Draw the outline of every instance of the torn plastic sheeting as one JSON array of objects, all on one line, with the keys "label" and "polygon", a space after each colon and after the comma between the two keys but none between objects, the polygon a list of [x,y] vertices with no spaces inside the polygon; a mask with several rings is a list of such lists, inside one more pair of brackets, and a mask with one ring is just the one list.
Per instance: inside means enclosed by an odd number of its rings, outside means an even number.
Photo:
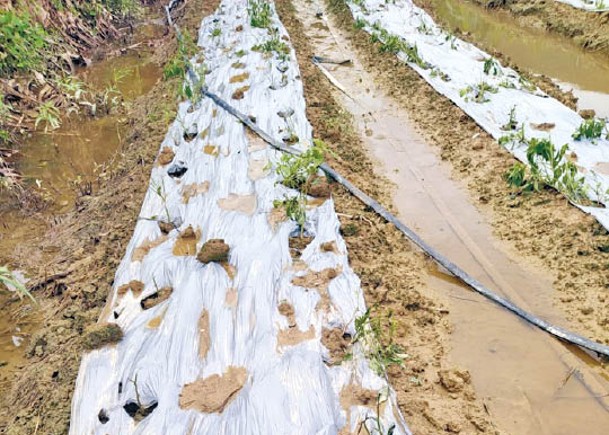
[{"label": "torn plastic sheeting", "polygon": [[[386,388],[386,380],[372,372],[359,345],[354,348],[354,359],[335,366],[327,365],[328,351],[320,342],[322,328],[339,328],[354,336],[354,319],[366,311],[358,278],[349,267],[346,246],[339,233],[339,223],[331,199],[307,211],[306,232],[314,237],[295,264],[290,257],[289,239],[296,229],[294,222],[284,221],[275,228],[269,223],[274,201],[295,193],[279,184],[274,173],[251,177],[250,165],[279,159],[279,153],[247,135],[243,125],[206,98],[197,105],[182,103],[160,150],[170,149],[174,155],[172,163],[155,166],[134,234],[116,274],[115,285],[100,321],[119,324],[125,335],[120,343],[94,351],[83,357],[72,405],[71,434],[275,434],[337,434],[342,428],[355,432],[361,423],[376,424],[376,402],[341,404],[341,391],[354,385],[377,394]],[[242,111],[255,116],[258,125],[280,138],[290,132],[309,142],[313,133],[306,119],[303,91],[293,49],[287,62],[250,50],[270,37],[267,31],[250,27],[246,0],[225,0],[215,15],[204,19],[198,36],[208,71],[205,82]],[[223,239],[230,248],[229,264],[202,263],[194,256],[209,239]],[[395,434],[410,434],[395,405],[395,395],[392,391],[379,416],[385,430],[396,424]],[[292,282],[296,278],[327,269],[337,272],[322,288],[306,288]],[[167,299],[144,310],[142,302],[165,287],[173,290]],[[294,308],[295,326],[277,308],[285,300]],[[295,342],[281,343],[278,336],[291,329],[297,331]],[[139,422],[127,410],[147,408],[152,412]],[[178,225],[164,236],[158,220]],[[278,37],[288,36],[274,13],[272,27],[278,27]],[[319,247],[326,242],[336,242],[337,252],[326,252]],[[247,80],[233,83],[229,79],[247,71]],[[183,169],[170,176],[167,172],[172,165]],[[276,113],[282,110],[290,113],[289,122]],[[242,99],[231,98],[240,89]]]},{"label": "torn plastic sheeting", "polygon": [[[524,124],[527,138],[550,138],[557,147],[568,143],[570,153],[576,157],[580,175],[584,177],[590,199],[606,206],[609,201],[608,195],[603,192],[609,192],[609,139],[598,139],[595,144],[589,141],[575,141],[571,136],[584,120],[580,115],[536,88],[530,91],[520,77],[513,69],[501,66],[496,60],[497,75],[485,74],[483,70],[484,61],[491,58],[487,53],[443,31],[428,14],[408,0],[399,0],[389,3],[379,0],[362,0],[360,4],[347,1],[355,20],[360,20],[367,32],[375,34],[382,40],[379,29],[387,30],[388,34],[398,36],[415,48],[419,57],[431,67],[426,69],[408,60],[407,53],[399,52],[398,57],[412,67],[437,91],[448,98],[461,108],[497,140],[511,132],[501,129],[510,119],[510,113],[514,107],[517,124]],[[496,89],[497,93],[485,92],[485,97],[489,102],[477,103],[466,89],[473,88],[483,81]],[[594,217],[609,230],[609,210],[604,207],[577,206]],[[514,156],[526,164],[526,145],[515,143],[512,148],[507,148]],[[550,133],[534,129],[532,125],[555,124]]]},{"label": "torn plastic sheeting", "polygon": [[607,4],[606,0],[555,0],[561,3],[567,4],[575,8],[593,12],[598,12],[609,11],[609,4]]}]

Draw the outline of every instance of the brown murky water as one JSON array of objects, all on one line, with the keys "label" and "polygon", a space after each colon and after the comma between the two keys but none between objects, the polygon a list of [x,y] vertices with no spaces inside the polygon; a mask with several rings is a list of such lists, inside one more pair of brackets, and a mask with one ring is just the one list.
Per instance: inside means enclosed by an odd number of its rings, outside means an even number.
[{"label": "brown murky water", "polygon": [[[54,216],[72,209],[78,190],[95,178],[98,168],[109,163],[116,154],[120,152],[126,128],[122,115],[113,115],[94,118],[74,116],[70,119],[64,119],[61,128],[50,133],[36,132],[24,143],[17,166],[21,174],[30,182],[40,183],[52,200],[52,205],[43,213],[27,216],[19,210],[7,210],[0,212],[0,264],[5,264],[22,245],[35,245],[37,236],[41,238]],[[130,51],[124,55],[96,63],[78,73],[78,78],[101,92],[109,87],[116,87],[127,104],[135,98],[148,92],[161,76],[161,67],[152,63],[146,50]],[[28,338],[42,320],[42,315],[26,302],[21,302],[0,293],[0,375],[13,368],[24,360],[23,349],[27,344]],[[142,26],[136,35],[137,42],[159,34],[159,26]],[[140,30],[146,38],[139,35]]]},{"label": "brown murky water", "polygon": [[519,26],[508,12],[497,10],[488,10],[464,0],[430,0],[437,17],[446,29],[466,31],[471,34],[475,40],[482,42],[486,47],[492,47],[511,58],[514,63],[531,71],[544,74],[556,80],[567,89],[573,89],[574,93],[579,99],[578,107],[583,109],[594,108],[599,116],[609,117],[609,57],[603,54],[586,51],[579,47],[570,39],[546,32],[542,29],[532,29]]},{"label": "brown murky water", "polygon": [[[330,23],[328,28],[318,25],[314,13],[320,2],[315,2],[314,8],[299,0],[297,4],[298,14],[307,24],[316,54],[333,59],[355,59],[352,67],[324,65],[347,93],[337,92],[337,97],[352,114],[363,139],[384,170],[384,174],[396,184],[394,202],[402,219],[432,245],[486,285],[523,307],[557,324],[564,323],[561,314],[552,308],[552,277],[543,273],[543,268],[527,262],[496,238],[485,218],[474,206],[463,186],[450,177],[451,169],[417,133],[405,113],[374,84],[374,79],[366,73],[339,29]],[[476,391],[480,394],[494,422],[509,433],[524,435],[585,433],[592,435],[606,434],[609,423],[609,385],[606,374],[594,360],[581,350],[564,345],[478,295],[430,262],[428,272],[428,288],[450,308],[450,319],[453,326],[451,359],[471,372]]]}]

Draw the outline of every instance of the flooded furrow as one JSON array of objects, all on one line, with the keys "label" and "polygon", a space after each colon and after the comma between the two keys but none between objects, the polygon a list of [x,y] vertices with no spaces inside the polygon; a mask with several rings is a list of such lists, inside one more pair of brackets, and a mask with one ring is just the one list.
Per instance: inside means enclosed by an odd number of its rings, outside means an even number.
[{"label": "flooded furrow", "polygon": [[594,109],[599,117],[609,117],[609,57],[601,53],[596,53],[584,50],[571,40],[541,29],[520,26],[508,12],[500,10],[488,10],[465,0],[425,0],[439,22],[445,29],[456,33],[465,32],[471,36],[475,42],[480,43],[487,50],[493,49],[509,57],[514,64],[538,74],[543,74],[553,79],[565,90],[572,89],[575,96],[579,98],[578,109]]},{"label": "flooded furrow", "polygon": [[[314,2],[313,8],[303,0],[294,1],[317,55],[332,59],[354,59],[353,66],[324,65],[345,91],[336,93],[344,107],[353,115],[363,141],[380,164],[381,172],[396,184],[394,203],[402,219],[432,245],[481,282],[525,308],[557,324],[565,324],[564,315],[553,307],[553,277],[545,273],[541,264],[532,264],[495,237],[486,217],[481,214],[462,185],[451,177],[451,168],[439,158],[436,151],[415,130],[407,115],[391,97],[386,96],[358,61],[353,48],[336,25],[316,17],[316,10],[324,8],[321,2]],[[450,308],[452,360],[470,371],[477,391],[495,422],[502,430],[516,434],[604,434],[609,420],[607,373],[593,360],[580,350],[566,346],[474,293],[454,278],[430,263],[429,270],[420,272],[426,275],[429,290]]]},{"label": "flooded furrow", "polygon": [[[18,209],[2,207],[0,211],[0,265],[9,264],[23,252],[36,245],[38,237],[42,237],[56,216],[71,210],[78,195],[88,193],[90,184],[97,178],[99,169],[110,163],[121,149],[126,131],[125,115],[120,112],[106,115],[99,113],[95,117],[76,115],[66,119],[60,128],[51,132],[37,131],[24,141],[15,166],[28,182],[39,184],[50,204],[43,212],[27,214]],[[132,50],[121,56],[102,60],[78,71],[76,77],[87,85],[111,98],[115,98],[128,104],[136,98],[147,93],[161,77],[161,68],[152,61],[145,45],[141,49]],[[12,370],[24,360],[24,350],[28,344],[28,340],[43,320],[43,315],[26,301],[21,302],[5,294],[0,294],[0,309],[4,313],[0,320],[0,375]],[[161,26],[141,26],[134,36],[136,42],[160,36]],[[40,264],[48,260],[44,253],[40,253]]]}]

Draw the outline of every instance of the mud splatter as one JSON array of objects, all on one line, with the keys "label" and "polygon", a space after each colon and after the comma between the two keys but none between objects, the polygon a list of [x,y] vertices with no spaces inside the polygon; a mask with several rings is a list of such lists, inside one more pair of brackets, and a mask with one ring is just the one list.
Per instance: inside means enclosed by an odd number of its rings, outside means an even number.
[{"label": "mud splatter", "polygon": [[169,239],[166,235],[162,235],[154,240],[147,239],[139,246],[134,249],[132,255],[131,260],[134,262],[138,261],[142,261],[145,257],[150,251],[152,249],[160,245]]},{"label": "mud splatter", "polygon": [[182,199],[184,204],[188,204],[190,199],[195,196],[207,193],[209,191],[210,183],[209,181],[205,181],[200,183],[193,183],[182,186]]},{"label": "mud splatter", "polygon": [[228,211],[235,211],[243,213],[251,216],[254,214],[257,208],[257,199],[256,195],[245,195],[229,194],[228,198],[220,198],[217,202],[218,206],[222,209]]},{"label": "mud splatter", "polygon": [[221,375],[213,375],[209,377],[200,379],[183,387],[180,394],[179,403],[181,409],[193,409],[205,413],[222,413],[226,407],[235,399],[247,380],[247,370],[243,367],[237,367],[231,366]]},{"label": "mud splatter", "polygon": [[209,313],[207,310],[203,310],[198,322],[199,334],[199,351],[198,353],[201,360],[205,359],[210,348],[211,343],[210,328],[210,324]]}]

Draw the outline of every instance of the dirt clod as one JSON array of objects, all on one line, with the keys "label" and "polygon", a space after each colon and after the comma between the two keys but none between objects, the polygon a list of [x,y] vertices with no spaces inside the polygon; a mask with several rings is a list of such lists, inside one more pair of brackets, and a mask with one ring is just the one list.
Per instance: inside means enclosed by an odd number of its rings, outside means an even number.
[{"label": "dirt clod", "polygon": [[138,297],[142,292],[144,288],[144,283],[137,280],[133,280],[128,283],[120,286],[117,290],[117,295],[121,296],[125,295],[128,291],[132,291],[134,297]]},{"label": "dirt clod", "polygon": [[351,337],[347,335],[340,329],[335,328],[331,329],[323,328],[321,342],[328,350],[331,358],[326,362],[330,365],[340,364],[344,359],[351,344]]},{"label": "dirt clod", "polygon": [[439,380],[441,385],[450,393],[457,393],[463,391],[465,385],[470,382],[471,377],[468,371],[455,369],[451,369],[449,370],[442,370],[438,371]]},{"label": "dirt clod", "polygon": [[204,244],[201,249],[197,255],[197,259],[201,262],[205,264],[212,262],[221,262],[228,261],[229,258],[230,248],[224,241],[223,239],[211,239]]},{"label": "dirt clod", "polygon": [[313,179],[310,183],[308,190],[308,195],[318,198],[330,198],[332,192],[330,184],[325,176],[318,176]]},{"label": "dirt clod", "polygon": [[107,345],[118,343],[123,337],[123,332],[119,325],[107,323],[108,324],[97,325],[93,325],[86,330],[83,340],[83,344],[87,349],[92,350],[101,348]]},{"label": "dirt clod", "polygon": [[176,241],[173,248],[173,254],[177,256],[186,256],[195,255],[196,251],[196,247],[197,243],[201,236],[201,231],[198,229],[195,231],[190,224],[186,229],[181,232]]},{"label": "dirt clod", "polygon": [[232,95],[232,99],[236,100],[240,100],[244,98],[245,92],[247,92],[250,88],[250,86],[249,85],[238,88],[237,91],[236,89]]},{"label": "dirt clod", "polygon": [[175,156],[175,154],[173,150],[169,147],[165,146],[159,155],[158,159],[158,163],[160,166],[164,166],[172,162]]},{"label": "dirt clod", "polygon": [[168,299],[171,295],[173,291],[172,287],[167,286],[160,289],[156,292],[149,296],[143,299],[140,304],[141,304],[142,309],[146,310],[151,308],[163,302]]}]

